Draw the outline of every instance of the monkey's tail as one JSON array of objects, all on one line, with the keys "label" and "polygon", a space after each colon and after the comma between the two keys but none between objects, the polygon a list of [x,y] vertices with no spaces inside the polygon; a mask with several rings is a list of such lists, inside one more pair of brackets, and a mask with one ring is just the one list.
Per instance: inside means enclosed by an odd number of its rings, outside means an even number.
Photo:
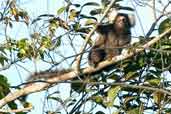
[{"label": "monkey's tail", "polygon": [[57,69],[59,70],[49,71],[45,71],[37,72],[29,76],[27,80],[25,81],[29,82],[39,80],[45,80],[46,81],[48,79],[59,76],[60,75],[67,73],[72,71],[72,69],[60,69],[62,70]]}]

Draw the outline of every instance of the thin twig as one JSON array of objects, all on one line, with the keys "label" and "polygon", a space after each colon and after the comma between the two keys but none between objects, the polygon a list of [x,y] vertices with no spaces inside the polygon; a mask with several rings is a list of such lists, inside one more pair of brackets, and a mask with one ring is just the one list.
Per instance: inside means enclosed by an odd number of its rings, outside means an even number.
[{"label": "thin twig", "polygon": [[28,107],[20,109],[7,110],[5,109],[0,109],[0,112],[5,113],[14,113],[23,112],[27,112],[31,110],[32,109],[34,108],[31,106]]}]

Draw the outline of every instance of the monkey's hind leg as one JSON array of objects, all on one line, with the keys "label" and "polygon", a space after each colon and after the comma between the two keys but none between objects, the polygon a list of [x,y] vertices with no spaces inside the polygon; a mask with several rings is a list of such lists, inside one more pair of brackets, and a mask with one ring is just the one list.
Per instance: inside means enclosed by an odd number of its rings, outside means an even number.
[{"label": "monkey's hind leg", "polygon": [[108,50],[110,49],[106,50],[106,54],[107,54],[105,59],[111,61],[113,57],[114,57],[120,54],[118,49],[116,49]]},{"label": "monkey's hind leg", "polygon": [[105,50],[101,48],[93,47],[90,51],[89,55],[88,56],[88,61],[89,65],[94,66],[92,67],[96,67],[98,64],[99,63],[105,59],[106,55],[106,54]]}]

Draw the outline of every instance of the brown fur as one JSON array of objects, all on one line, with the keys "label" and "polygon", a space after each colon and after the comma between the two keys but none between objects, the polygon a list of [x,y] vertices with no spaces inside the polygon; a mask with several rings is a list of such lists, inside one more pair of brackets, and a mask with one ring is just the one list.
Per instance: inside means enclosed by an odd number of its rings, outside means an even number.
[{"label": "brown fur", "polygon": [[131,27],[134,25],[131,25],[130,20],[127,14],[119,13],[116,17],[113,23],[111,24],[102,25],[98,25],[97,30],[97,34],[98,32],[99,36],[96,41],[95,44],[90,51],[89,55],[88,56],[88,61],[90,65],[95,66],[100,62],[104,60],[110,60],[114,57],[120,54],[121,52],[121,48],[122,48],[130,43],[131,39]]},{"label": "brown fur", "polygon": [[49,71],[44,71],[37,73],[32,74],[27,80],[27,81],[32,82],[30,81],[41,80],[46,80],[50,78],[57,77],[58,76],[69,72],[73,70],[71,69],[60,69],[62,70],[51,71],[47,72]]}]

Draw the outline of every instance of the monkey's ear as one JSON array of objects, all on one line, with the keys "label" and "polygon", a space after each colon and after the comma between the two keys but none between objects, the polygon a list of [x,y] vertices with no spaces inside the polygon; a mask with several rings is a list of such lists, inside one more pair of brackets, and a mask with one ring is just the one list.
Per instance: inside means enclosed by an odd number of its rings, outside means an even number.
[{"label": "monkey's ear", "polygon": [[109,22],[109,23],[113,23],[115,19],[118,14],[118,11],[116,9],[112,9],[108,14],[108,17],[107,15]]},{"label": "monkey's ear", "polygon": [[128,14],[129,22],[131,26],[131,27],[135,26],[135,22],[136,24],[135,19],[135,15],[133,14]]}]

